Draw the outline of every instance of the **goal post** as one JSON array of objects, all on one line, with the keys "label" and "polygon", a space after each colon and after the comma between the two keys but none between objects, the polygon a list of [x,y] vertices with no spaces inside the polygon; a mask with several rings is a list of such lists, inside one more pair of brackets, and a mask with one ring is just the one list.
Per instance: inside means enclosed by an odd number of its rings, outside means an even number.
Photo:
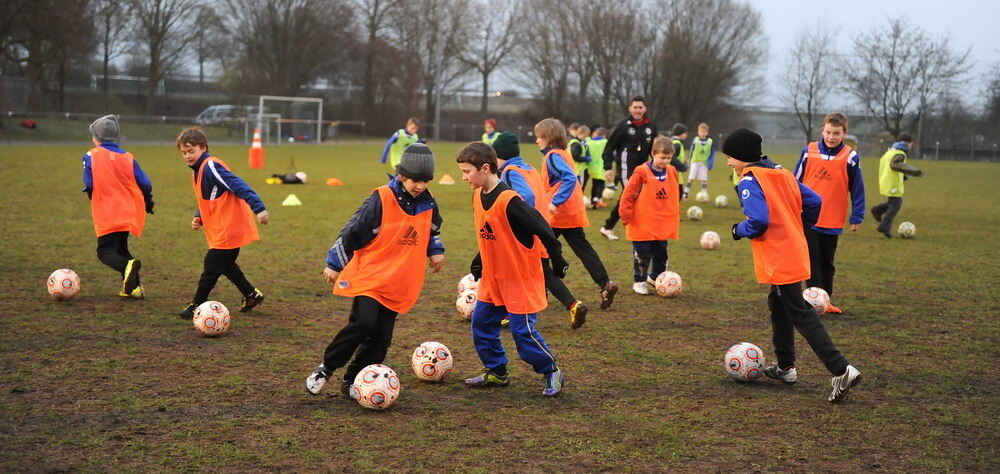
[{"label": "goal post", "polygon": [[310,124],[315,123],[316,130],[315,137],[316,143],[322,143],[323,111],[323,99],[315,97],[297,97],[283,96],[261,95],[258,99],[258,107],[256,121],[257,128],[261,128],[266,115],[274,115],[272,114],[265,114],[265,102],[270,101],[275,101],[295,103],[313,103],[317,105],[317,112],[315,120],[289,118],[279,119],[279,143],[280,141],[280,122],[289,123]]}]

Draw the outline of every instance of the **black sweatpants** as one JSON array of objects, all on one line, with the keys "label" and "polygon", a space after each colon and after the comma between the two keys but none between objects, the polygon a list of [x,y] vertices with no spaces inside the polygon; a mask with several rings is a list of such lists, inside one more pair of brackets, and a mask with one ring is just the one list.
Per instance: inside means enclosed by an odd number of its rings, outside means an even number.
[{"label": "black sweatpants", "polygon": [[99,260],[109,267],[119,272],[123,278],[129,260],[134,259],[128,248],[129,231],[122,231],[120,232],[114,232],[100,236],[97,240],[97,255]]},{"label": "black sweatpants", "polygon": [[633,278],[634,282],[643,282],[650,278],[654,279],[666,270],[668,257],[668,241],[633,241]]},{"label": "black sweatpants", "polygon": [[397,313],[387,308],[373,298],[364,295],[354,297],[347,325],[340,330],[326,349],[324,356],[324,364],[330,373],[345,365],[354,356],[353,360],[344,373],[343,379],[352,382],[358,373],[366,366],[383,362],[391,344]]},{"label": "black sweatpants", "polygon": [[605,181],[602,179],[591,179],[590,177],[589,170],[585,169],[582,178],[582,190],[586,188],[588,181],[592,181],[591,197],[590,199],[591,205],[595,204],[602,199],[602,195],[605,185]]},{"label": "black sweatpants", "polygon": [[209,249],[204,258],[204,268],[200,278],[198,287],[192,303],[199,305],[207,300],[210,293],[214,288],[220,276],[225,275],[238,289],[242,295],[246,296],[252,294],[255,288],[246,278],[236,261],[241,248],[233,249]]},{"label": "black sweatpants", "polygon": [[543,272],[545,280],[545,288],[554,296],[568,309],[577,301],[571,292],[562,280],[555,275],[551,265],[550,259],[542,259]]},{"label": "black sweatpants", "polygon": [[871,210],[873,214],[881,215],[881,221],[878,227],[878,231],[886,231],[891,232],[893,220],[901,208],[902,204],[902,197],[888,197],[887,202],[874,206]]},{"label": "black sweatpants", "polygon": [[587,239],[583,228],[553,228],[552,230],[557,238],[563,236],[567,243],[586,268],[594,282],[601,288],[610,280],[606,270],[597,253]]},{"label": "black sweatpants", "polygon": [[620,198],[613,207],[609,216],[605,221],[604,228],[609,230],[614,228],[620,218],[619,214]]},{"label": "black sweatpants", "polygon": [[822,233],[810,228],[805,230],[805,235],[808,245],[810,258],[811,276],[806,283],[806,287],[821,287],[831,296],[833,295],[835,270],[834,259],[837,248],[839,235]]},{"label": "black sweatpants", "polygon": [[831,374],[840,376],[846,369],[848,362],[836,347],[826,330],[824,325],[812,306],[804,300],[802,293],[803,289],[800,282],[783,285],[772,285],[768,298],[768,306],[771,312],[771,318],[774,349],[779,367],[784,368],[794,365],[796,358],[794,342],[794,330],[798,330]]}]

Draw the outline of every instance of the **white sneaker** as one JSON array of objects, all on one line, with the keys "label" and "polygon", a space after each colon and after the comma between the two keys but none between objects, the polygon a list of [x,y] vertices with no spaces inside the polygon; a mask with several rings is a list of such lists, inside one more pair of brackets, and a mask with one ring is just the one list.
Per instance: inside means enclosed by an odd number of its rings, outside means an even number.
[{"label": "white sneaker", "polygon": [[599,230],[600,233],[608,239],[611,240],[617,240],[620,238],[610,229],[606,229],[606,228],[602,226]]},{"label": "white sneaker", "polygon": [[781,381],[787,384],[793,384],[797,382],[797,371],[795,367],[791,367],[786,370],[782,370],[776,363],[765,368],[763,372],[767,377]]},{"label": "white sneaker", "polygon": [[857,385],[861,379],[861,375],[860,371],[851,365],[848,365],[844,373],[838,376],[834,376],[831,381],[832,389],[831,393],[827,400],[835,403],[845,399],[850,389]]},{"label": "white sneaker", "polygon": [[647,295],[651,293],[646,282],[635,282],[633,285],[633,289],[635,293],[643,295]]},{"label": "white sneaker", "polygon": [[305,382],[305,385],[307,392],[313,395],[318,395],[328,380],[329,375],[324,364],[320,364],[312,374],[308,376]]}]

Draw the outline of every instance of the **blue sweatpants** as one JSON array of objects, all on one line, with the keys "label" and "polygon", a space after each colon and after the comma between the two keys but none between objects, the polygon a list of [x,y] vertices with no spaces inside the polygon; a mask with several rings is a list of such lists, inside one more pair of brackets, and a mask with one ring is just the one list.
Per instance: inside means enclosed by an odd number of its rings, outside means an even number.
[{"label": "blue sweatpants", "polygon": [[536,327],[537,314],[518,314],[508,313],[506,307],[478,301],[474,309],[471,321],[473,342],[477,352],[485,367],[492,369],[506,365],[508,361],[501,339],[501,319],[509,318],[509,328],[516,345],[517,351],[521,359],[530,364],[538,374],[547,374],[557,370],[555,357]]}]

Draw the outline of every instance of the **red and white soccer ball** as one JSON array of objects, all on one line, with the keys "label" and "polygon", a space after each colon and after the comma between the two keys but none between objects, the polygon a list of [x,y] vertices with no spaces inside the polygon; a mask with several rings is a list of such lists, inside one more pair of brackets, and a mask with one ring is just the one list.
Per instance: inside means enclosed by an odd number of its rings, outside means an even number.
[{"label": "red and white soccer ball", "polygon": [[713,231],[706,231],[701,235],[700,240],[700,244],[703,249],[709,250],[713,250],[719,247],[721,240],[719,234]]},{"label": "red and white soccer ball", "polygon": [[440,381],[451,372],[453,365],[453,359],[450,351],[445,345],[438,342],[425,342],[415,349],[411,358],[411,363],[414,374],[418,379],[431,382],[436,382]]},{"label": "red and white soccer ball", "polygon": [[766,364],[765,360],[765,356],[762,350],[754,344],[746,342],[742,342],[731,346],[726,353],[724,363],[726,371],[732,378],[738,381],[747,382],[753,381],[761,377]]},{"label": "red and white soccer ball", "polygon": [[470,321],[474,308],[478,300],[478,295],[477,290],[473,290],[466,290],[460,294],[456,302],[456,309],[461,317]]},{"label": "red and white soccer ball", "polygon": [[358,373],[350,390],[351,395],[361,406],[374,410],[385,410],[394,404],[398,398],[401,388],[400,381],[395,371],[389,367],[381,364],[368,365]]},{"label": "red and white soccer ball", "polygon": [[831,303],[829,295],[824,289],[817,287],[808,287],[803,292],[803,298],[816,309],[817,314],[824,314],[828,309]]},{"label": "red and white soccer ball", "polygon": [[57,300],[69,300],[79,293],[81,286],[78,275],[72,270],[68,269],[58,269],[49,276],[47,282],[47,288],[50,295]]},{"label": "red and white soccer ball", "polygon": [[471,273],[466,275],[461,278],[458,284],[458,293],[460,294],[468,290],[478,290],[479,283]]},{"label": "red and white soccer ball", "polygon": [[687,211],[687,216],[690,220],[695,221],[700,221],[703,217],[703,210],[698,206],[694,205],[689,207]]},{"label": "red and white soccer ball", "polygon": [[672,271],[666,271],[658,275],[655,281],[655,289],[658,295],[670,298],[676,297],[681,294],[683,285],[682,280],[680,275]]},{"label": "red and white soccer ball", "polygon": [[226,332],[230,325],[230,315],[229,311],[222,303],[215,301],[206,301],[197,307],[194,312],[193,321],[193,325],[198,332],[205,336],[211,337],[218,336]]}]

